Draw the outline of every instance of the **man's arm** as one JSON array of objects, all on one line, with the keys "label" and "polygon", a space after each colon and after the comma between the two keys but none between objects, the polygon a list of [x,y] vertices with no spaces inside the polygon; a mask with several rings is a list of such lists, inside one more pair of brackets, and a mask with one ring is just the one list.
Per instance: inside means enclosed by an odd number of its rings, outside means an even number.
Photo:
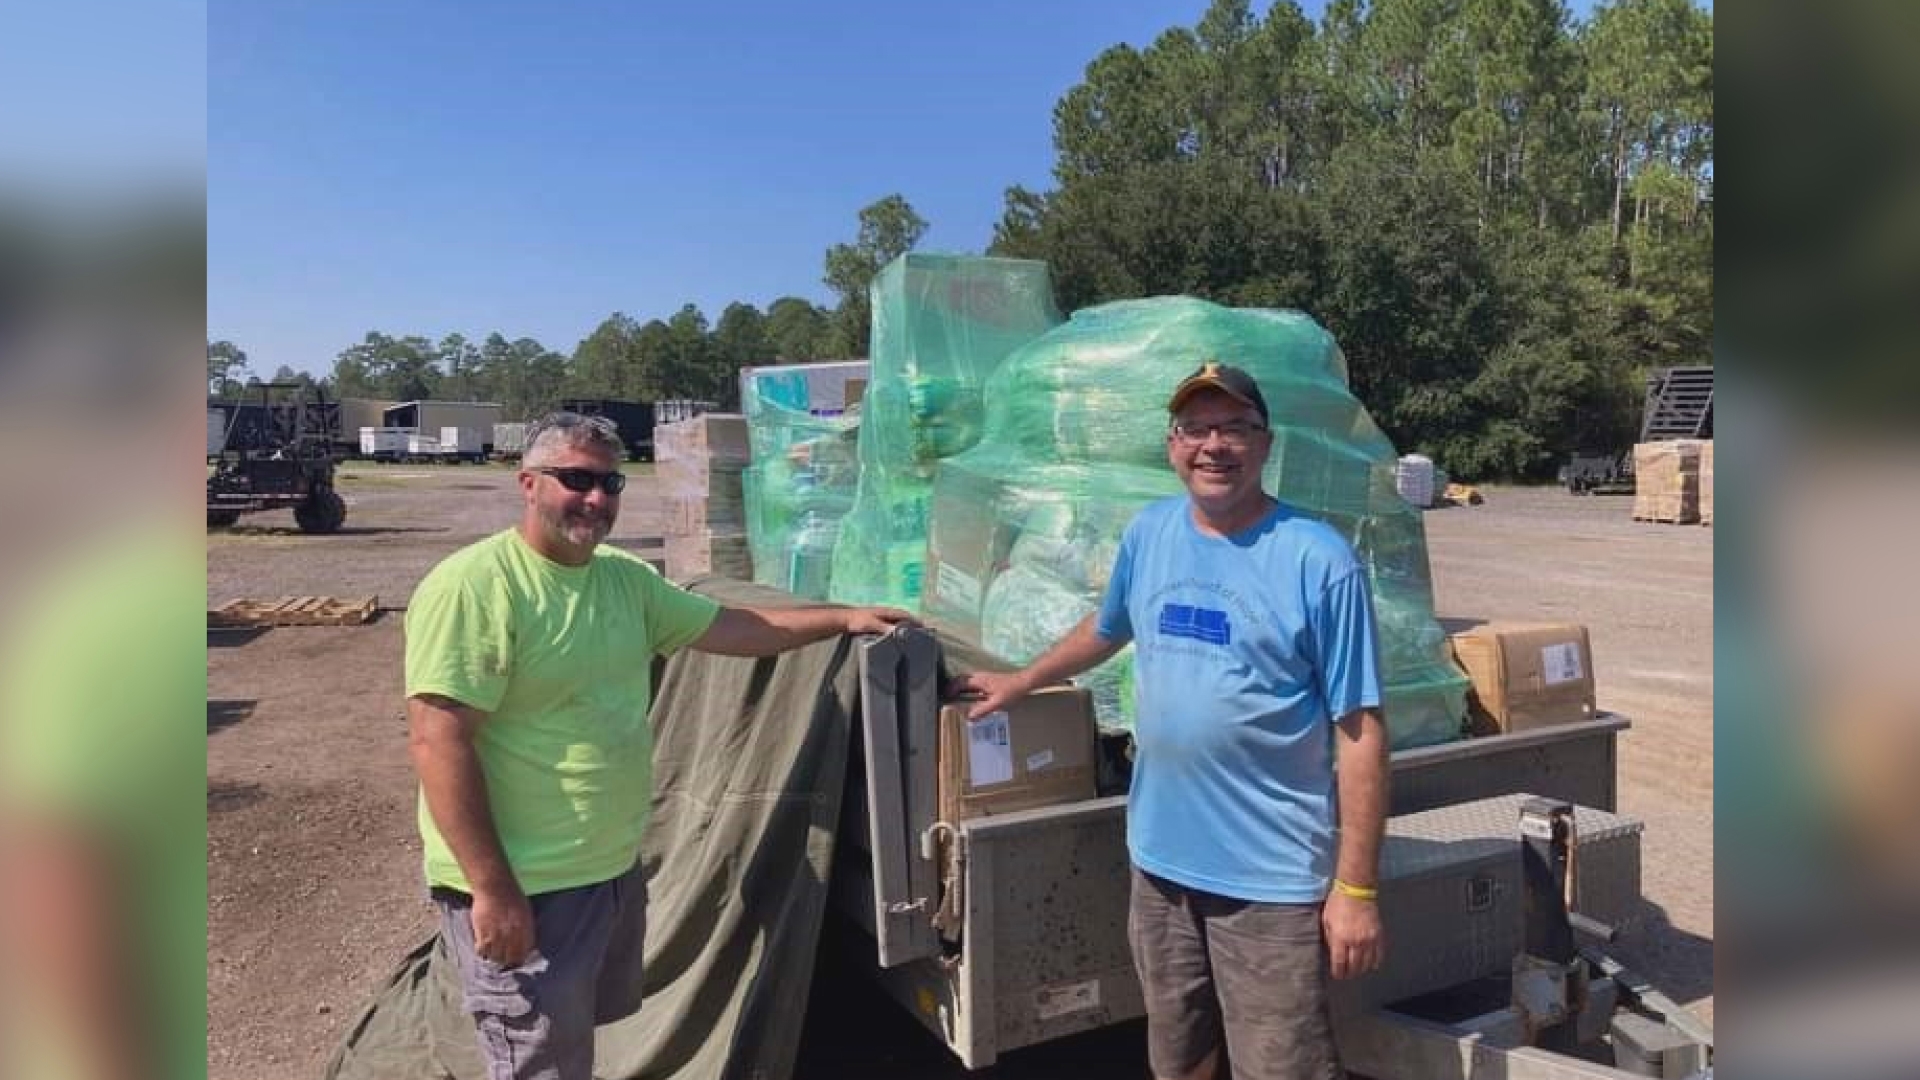
[{"label": "man's arm", "polygon": [[698,651],[732,656],[763,657],[843,634],[886,634],[899,624],[913,624],[915,618],[906,612],[886,607],[848,607],[833,604],[791,608],[722,607],[709,628],[690,645]]},{"label": "man's arm", "polygon": [[1350,978],[1376,969],[1383,959],[1386,944],[1375,899],[1361,899],[1340,888],[1340,884],[1364,892],[1378,887],[1378,866],[1388,802],[1388,739],[1384,721],[1379,709],[1358,709],[1343,716],[1335,728],[1338,780],[1339,841],[1335,875],[1338,883],[1325,900],[1323,919],[1334,978]]},{"label": "man's arm", "polygon": [[535,945],[535,927],[532,908],[508,862],[492,817],[484,773],[472,740],[487,714],[440,695],[422,694],[408,698],[410,756],[420,778],[428,811],[472,888],[472,919],[476,952],[482,957],[507,968],[522,964]]},{"label": "man's arm", "polygon": [[974,672],[955,680],[955,689],[978,698],[969,712],[969,719],[977,719],[1004,708],[1041,687],[1052,685],[1097,666],[1117,653],[1126,643],[1109,641],[1098,633],[1097,614],[1089,614],[1063,638],[1028,666],[1014,673]]}]

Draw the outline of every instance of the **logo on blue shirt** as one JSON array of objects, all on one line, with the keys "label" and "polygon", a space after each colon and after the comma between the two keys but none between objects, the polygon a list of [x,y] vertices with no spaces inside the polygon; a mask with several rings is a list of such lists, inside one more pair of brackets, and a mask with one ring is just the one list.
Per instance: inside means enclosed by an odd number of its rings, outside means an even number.
[{"label": "logo on blue shirt", "polygon": [[1229,617],[1226,611],[1169,603],[1163,606],[1158,619],[1158,630],[1167,636],[1187,638],[1216,645],[1231,644],[1232,636]]}]

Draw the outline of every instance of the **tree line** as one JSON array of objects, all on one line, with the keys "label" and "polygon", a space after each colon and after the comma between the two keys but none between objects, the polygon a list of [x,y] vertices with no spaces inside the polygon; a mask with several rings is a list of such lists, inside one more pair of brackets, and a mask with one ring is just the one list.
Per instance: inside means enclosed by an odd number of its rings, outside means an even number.
[{"label": "tree line", "polygon": [[[1572,450],[1621,448],[1636,432],[1645,374],[1656,366],[1711,363],[1713,211],[1712,16],[1688,0],[1617,0],[1577,24],[1559,0],[1332,0],[1317,24],[1287,1],[1256,15],[1247,0],[1215,0],[1194,27],[1172,27],[1144,49],[1116,45],[1097,57],[1053,109],[1056,162],[1050,190],[1009,189],[988,253],[1047,261],[1064,311],[1119,298],[1187,293],[1235,305],[1299,307],[1325,323],[1345,350],[1355,391],[1403,452],[1426,452],[1458,477],[1543,477]],[[341,352],[325,381],[341,396],[486,398],[526,416],[565,396],[694,397],[735,404],[739,366],[867,355],[868,286],[882,265],[917,244],[928,224],[896,193],[861,210],[857,237],[826,252],[824,281],[838,297],[831,308],[788,296],[767,307],[730,303],[713,323],[693,304],[662,320],[612,314],[567,355],[496,333],[481,342],[372,334]],[[240,350],[217,341],[209,345],[209,384],[234,375],[215,360]]]}]

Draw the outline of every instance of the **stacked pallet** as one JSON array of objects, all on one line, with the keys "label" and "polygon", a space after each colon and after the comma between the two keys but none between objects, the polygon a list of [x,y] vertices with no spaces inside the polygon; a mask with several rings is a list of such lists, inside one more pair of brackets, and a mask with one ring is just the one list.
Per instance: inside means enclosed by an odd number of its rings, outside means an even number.
[{"label": "stacked pallet", "polygon": [[677,582],[709,574],[747,580],[753,575],[746,531],[741,473],[750,463],[746,422],[741,415],[709,413],[681,422],[659,425],[654,430],[656,476],[662,504],[666,575]]},{"label": "stacked pallet", "polygon": [[1707,440],[1702,444],[1700,453],[1699,484],[1700,491],[1699,508],[1700,522],[1705,525],[1713,525],[1713,472],[1714,444],[1712,440]]},{"label": "stacked pallet", "polygon": [[1701,447],[1707,444],[1700,440],[1679,439],[1637,444],[1634,449],[1635,477],[1636,486],[1633,516],[1635,520],[1679,524],[1697,523],[1700,519],[1700,481]]}]

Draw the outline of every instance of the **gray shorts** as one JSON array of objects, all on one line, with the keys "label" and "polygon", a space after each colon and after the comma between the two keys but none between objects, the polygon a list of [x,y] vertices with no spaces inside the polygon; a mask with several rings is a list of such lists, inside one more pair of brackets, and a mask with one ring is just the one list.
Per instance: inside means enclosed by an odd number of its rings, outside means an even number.
[{"label": "gray shorts", "polygon": [[531,896],[537,948],[524,964],[508,969],[476,955],[470,913],[471,897],[451,889],[432,889],[444,940],[459,969],[465,1009],[475,1017],[481,1055],[488,1080],[592,1080],[595,1027],[637,1012],[641,1001],[641,963],[647,891],[639,865],[620,877],[606,882]]},{"label": "gray shorts", "polygon": [[1128,935],[1145,997],[1150,1064],[1156,1077],[1184,1076],[1223,1045],[1236,1080],[1338,1080],[1341,1076],[1328,1009],[1329,966],[1321,924],[1321,904],[1252,903],[1185,888],[1135,869],[1132,874]]}]

